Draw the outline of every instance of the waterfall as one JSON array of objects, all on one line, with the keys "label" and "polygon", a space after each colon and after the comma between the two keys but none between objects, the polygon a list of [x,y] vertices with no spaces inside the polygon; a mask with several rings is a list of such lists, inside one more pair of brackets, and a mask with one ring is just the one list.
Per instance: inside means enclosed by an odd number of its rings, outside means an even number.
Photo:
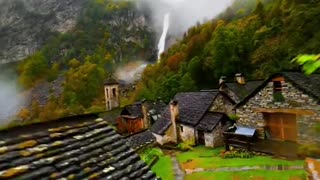
[{"label": "waterfall", "polygon": [[158,45],[158,60],[160,60],[160,55],[164,52],[165,48],[166,38],[170,23],[170,15],[168,12],[166,15],[165,13],[163,24],[163,31],[160,39]]}]

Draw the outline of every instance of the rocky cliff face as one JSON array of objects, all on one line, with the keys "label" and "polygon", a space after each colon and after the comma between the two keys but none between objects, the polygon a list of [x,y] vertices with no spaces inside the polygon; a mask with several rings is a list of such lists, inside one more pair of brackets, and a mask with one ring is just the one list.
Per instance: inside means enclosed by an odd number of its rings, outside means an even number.
[{"label": "rocky cliff face", "polygon": [[57,32],[67,32],[75,26],[77,18],[89,0],[0,0],[0,64],[17,61],[22,59],[31,54],[41,47],[45,41]]}]

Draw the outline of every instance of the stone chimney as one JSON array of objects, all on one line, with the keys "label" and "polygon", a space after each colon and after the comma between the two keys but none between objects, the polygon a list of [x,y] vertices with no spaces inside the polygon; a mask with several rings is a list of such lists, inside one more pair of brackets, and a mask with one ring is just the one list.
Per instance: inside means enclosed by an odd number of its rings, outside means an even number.
[{"label": "stone chimney", "polygon": [[173,132],[172,133],[172,140],[176,143],[178,143],[178,139],[177,124],[176,122],[179,118],[179,109],[178,102],[174,100],[173,99],[170,103],[170,113],[172,125]]},{"label": "stone chimney", "polygon": [[240,73],[237,73],[235,76],[236,82],[239,84],[244,85],[246,83],[245,80],[244,76]]},{"label": "stone chimney", "polygon": [[221,76],[219,80],[219,86],[226,81],[226,76]]},{"label": "stone chimney", "polygon": [[223,84],[226,80],[226,76],[221,76],[219,80],[219,91],[224,91],[224,85]]}]

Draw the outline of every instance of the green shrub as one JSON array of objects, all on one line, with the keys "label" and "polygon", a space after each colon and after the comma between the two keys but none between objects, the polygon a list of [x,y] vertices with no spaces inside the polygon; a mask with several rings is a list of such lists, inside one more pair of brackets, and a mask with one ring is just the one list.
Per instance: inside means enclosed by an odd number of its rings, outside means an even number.
[{"label": "green shrub", "polygon": [[305,144],[307,145],[303,145],[299,147],[298,152],[297,154],[301,157],[312,157],[319,158],[320,156],[320,146],[315,144]]},{"label": "green shrub", "polygon": [[282,93],[280,92],[274,92],[273,95],[273,101],[276,102],[284,102],[285,100],[285,99]]},{"label": "green shrub", "polygon": [[246,150],[236,150],[234,151],[230,151],[222,152],[220,155],[220,157],[225,159],[232,158],[241,158],[246,159],[251,158],[255,155],[253,153]]},{"label": "green shrub", "polygon": [[144,150],[141,155],[141,159],[148,164],[150,164],[155,157],[157,156],[159,157],[164,155],[161,149],[157,148],[148,148]]},{"label": "green shrub", "polygon": [[177,147],[178,149],[182,151],[187,151],[192,150],[192,146],[188,143],[184,142],[180,143],[177,145]]},{"label": "green shrub", "polygon": [[241,118],[237,115],[235,114],[231,114],[229,115],[228,115],[231,120],[235,122]]}]

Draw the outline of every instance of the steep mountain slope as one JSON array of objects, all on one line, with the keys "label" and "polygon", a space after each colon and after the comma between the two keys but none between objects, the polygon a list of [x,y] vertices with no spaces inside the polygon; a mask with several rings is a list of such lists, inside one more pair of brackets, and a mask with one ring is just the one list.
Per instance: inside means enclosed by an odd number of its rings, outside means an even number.
[{"label": "steep mountain slope", "polygon": [[65,1],[55,0],[0,0],[0,64],[3,63],[22,60],[22,59],[38,50],[49,38],[58,32],[66,32],[72,29],[76,25],[76,21],[82,10],[89,1],[90,0],[63,0]]},{"label": "steep mountain slope", "polygon": [[177,92],[205,88],[216,88],[218,84],[218,79],[222,76],[226,76],[231,81],[236,73],[242,73],[249,79],[263,78],[272,73],[286,69],[297,69],[298,67],[291,63],[292,59],[299,54],[304,53],[319,53],[320,43],[320,19],[315,17],[320,17],[320,0],[266,0],[262,1],[246,0],[236,0],[234,4],[217,18],[207,23],[190,28],[185,34],[183,39],[179,42],[175,44],[166,52],[162,56],[160,63],[149,67],[144,72],[142,80],[137,87],[135,99],[143,98],[154,99],[160,97],[168,101]]},{"label": "steep mountain slope", "polygon": [[[6,36],[12,36],[14,32],[19,33],[24,32],[22,28],[27,28],[25,35],[17,36],[17,39],[13,38],[19,45],[11,44],[12,51],[16,52],[15,56],[20,57],[32,52],[25,52],[24,48],[30,49],[30,44],[36,43],[39,49],[34,51],[31,55],[19,62],[17,67],[19,85],[23,87],[26,93],[31,99],[27,106],[18,113],[19,119],[30,120],[38,119],[43,120],[53,119],[77,113],[92,112],[91,109],[96,110],[104,110],[105,106],[104,104],[103,83],[117,68],[129,62],[144,61],[154,61],[157,55],[155,37],[148,15],[143,12],[137,10],[135,1],[100,0],[84,0],[78,15],[75,20],[74,25],[70,26],[69,19],[57,20],[57,18],[64,15],[55,11],[45,15],[45,8],[54,9],[55,5],[59,7],[62,5],[67,7],[63,8],[68,12],[68,8],[78,7],[70,1],[67,1],[72,4],[61,4],[57,1],[48,1],[44,4],[40,3],[43,9],[37,9],[36,1],[21,1],[15,0],[15,5],[0,0],[2,3],[6,3],[7,8],[13,6],[14,12],[25,12],[24,20],[19,21],[13,20],[4,21],[3,24],[7,24],[7,30],[3,29],[0,32],[7,32]],[[28,33],[32,35],[25,45],[23,38],[28,37]],[[34,17],[28,15],[36,12],[39,14]],[[22,4],[24,4],[20,10],[16,10]],[[41,40],[42,44],[37,40],[38,36]],[[30,7],[25,4],[23,3],[29,3]],[[13,11],[9,9],[9,14]],[[8,37],[1,36],[3,39]]]}]

